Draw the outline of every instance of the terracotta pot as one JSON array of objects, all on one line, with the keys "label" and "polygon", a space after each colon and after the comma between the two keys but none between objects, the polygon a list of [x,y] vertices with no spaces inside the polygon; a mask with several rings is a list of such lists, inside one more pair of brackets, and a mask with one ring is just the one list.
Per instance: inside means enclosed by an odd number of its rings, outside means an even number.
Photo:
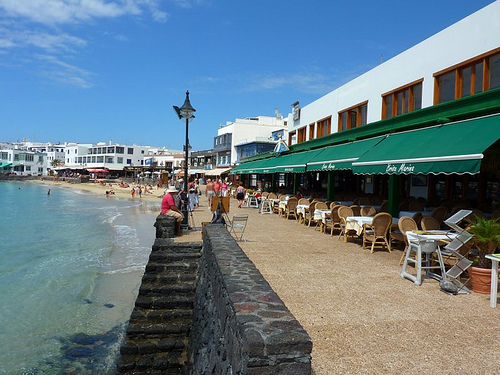
[{"label": "terracotta pot", "polygon": [[482,294],[489,294],[491,286],[491,269],[487,268],[469,267],[467,270],[471,281],[472,291]]}]

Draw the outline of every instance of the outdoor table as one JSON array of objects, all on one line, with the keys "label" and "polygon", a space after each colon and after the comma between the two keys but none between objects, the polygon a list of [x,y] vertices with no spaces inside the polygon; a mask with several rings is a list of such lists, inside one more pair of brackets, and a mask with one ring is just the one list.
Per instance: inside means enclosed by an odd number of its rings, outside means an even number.
[{"label": "outdoor table", "polygon": [[[348,230],[352,230],[356,231],[356,232],[359,237],[362,233],[364,228],[362,225],[367,224],[371,225],[373,221],[373,217],[369,216],[350,216],[346,218],[346,226],[345,230],[348,231]],[[397,224],[398,220],[398,218],[392,218],[392,220],[393,224]]]},{"label": "outdoor table", "polygon": [[360,205],[361,208],[366,207],[372,207],[378,211],[380,210],[381,206],[382,205],[372,205],[369,204],[365,205]]},{"label": "outdoor table", "polygon": [[[440,248],[439,241],[446,240],[451,241],[457,234],[449,231],[435,230],[430,230],[428,231],[407,231],[406,234],[409,245],[407,248],[402,268],[401,275],[402,278],[406,278],[412,281],[417,285],[421,285],[422,281],[422,269],[426,269],[426,276],[431,277],[439,281],[441,280],[446,271],[444,265]],[[427,261],[429,261],[431,253],[437,251],[439,266],[431,266],[428,263],[426,266],[422,266],[422,253],[427,253]],[[416,271],[416,275],[410,274],[407,270],[408,262],[415,264]],[[416,246],[417,258],[416,260],[410,259],[411,248]],[[441,275],[430,272],[430,268],[439,268],[441,271]]]},{"label": "outdoor table", "polygon": [[491,278],[490,301],[490,307],[492,308],[496,308],[497,304],[497,300],[498,278],[498,269],[500,260],[500,256],[492,254],[489,254],[485,255],[486,258],[491,260],[492,264],[491,273]]},{"label": "outdoor table", "polygon": [[431,212],[427,211],[400,211],[399,213],[399,217],[407,216],[412,217],[417,213],[419,212],[423,215],[421,216],[431,216]]},{"label": "outdoor table", "polygon": [[330,216],[331,212],[331,210],[329,209],[315,209],[314,214],[314,220],[322,220],[323,223],[326,223],[326,218]]},{"label": "outdoor table", "polygon": [[298,204],[296,208],[297,212],[297,214],[302,214],[300,215],[305,216],[305,214],[307,211],[309,207],[309,205]]}]

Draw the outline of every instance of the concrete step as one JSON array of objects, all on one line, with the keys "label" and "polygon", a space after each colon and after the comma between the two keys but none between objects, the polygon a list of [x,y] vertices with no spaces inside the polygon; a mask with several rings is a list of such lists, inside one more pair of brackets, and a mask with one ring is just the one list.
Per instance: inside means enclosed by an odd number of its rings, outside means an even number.
[{"label": "concrete step", "polygon": [[196,287],[194,282],[188,283],[174,282],[172,283],[152,282],[142,284],[139,290],[139,295],[150,295],[154,294],[163,295],[172,295],[189,296],[194,298],[194,294]]},{"label": "concrete step", "polygon": [[149,274],[145,273],[141,281],[144,283],[162,283],[166,284],[179,283],[183,283],[196,282],[197,273],[187,273],[173,274],[175,273],[167,274],[155,274],[153,273]]},{"label": "concrete step", "polygon": [[139,295],[136,300],[135,307],[146,309],[192,309],[194,305],[194,298],[190,296],[189,297],[181,296],[144,296]]},{"label": "concrete step", "polygon": [[131,320],[127,330],[127,337],[131,340],[138,337],[147,336],[148,338],[155,337],[170,337],[173,335],[188,335],[191,328],[191,321],[188,319],[178,319],[165,322],[153,322],[148,319],[142,320]]},{"label": "concrete step", "polygon": [[147,319],[152,322],[162,322],[175,321],[179,319],[187,319],[192,321],[193,311],[192,309],[182,309],[178,308],[174,309],[162,309],[152,310],[140,308],[136,307],[131,315],[131,320],[136,319]]},{"label": "concrete step", "polygon": [[155,262],[149,262],[146,266],[145,273],[152,273],[150,272],[159,273],[173,273],[177,272],[182,273],[190,272],[192,273],[196,273],[200,265],[196,262],[175,262],[171,263]]},{"label": "concrete step", "polygon": [[174,253],[167,251],[159,251],[150,254],[149,261],[152,262],[164,262],[171,263],[169,262],[188,261],[194,261],[198,260],[201,256],[201,254],[196,252],[190,253]]}]

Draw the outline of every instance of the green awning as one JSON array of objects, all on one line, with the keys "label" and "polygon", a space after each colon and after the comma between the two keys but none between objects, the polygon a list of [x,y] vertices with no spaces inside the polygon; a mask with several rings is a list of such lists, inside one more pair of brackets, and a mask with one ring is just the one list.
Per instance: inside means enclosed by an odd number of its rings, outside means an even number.
[{"label": "green awning", "polygon": [[384,137],[376,137],[365,140],[352,142],[329,147],[323,148],[317,155],[307,162],[307,171],[328,171],[348,169],[352,169],[352,163],[354,162],[362,155],[384,139]]},{"label": "green awning", "polygon": [[282,156],[275,158],[274,172],[289,173],[300,173],[305,172],[308,161],[317,156],[323,150],[319,149],[305,152],[299,152]]},{"label": "green awning", "polygon": [[406,132],[391,134],[353,163],[353,174],[426,174],[431,173],[436,174],[441,173],[474,174],[479,172],[484,151],[500,138],[500,115],[484,117]]},{"label": "green awning", "polygon": [[11,167],[12,165],[12,163],[6,163],[4,164],[0,163],[0,168],[4,168]]}]

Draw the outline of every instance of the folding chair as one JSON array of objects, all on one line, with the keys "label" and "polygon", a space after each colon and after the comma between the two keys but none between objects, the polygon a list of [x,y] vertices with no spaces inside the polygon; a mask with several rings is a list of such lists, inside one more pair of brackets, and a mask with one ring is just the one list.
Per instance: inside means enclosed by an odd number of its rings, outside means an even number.
[{"label": "folding chair", "polygon": [[246,240],[244,236],[244,234],[248,219],[249,214],[234,214],[231,222],[230,223],[226,223],[227,227],[229,227],[229,233],[233,235],[233,236],[237,241],[241,241],[242,240],[246,242]]}]

